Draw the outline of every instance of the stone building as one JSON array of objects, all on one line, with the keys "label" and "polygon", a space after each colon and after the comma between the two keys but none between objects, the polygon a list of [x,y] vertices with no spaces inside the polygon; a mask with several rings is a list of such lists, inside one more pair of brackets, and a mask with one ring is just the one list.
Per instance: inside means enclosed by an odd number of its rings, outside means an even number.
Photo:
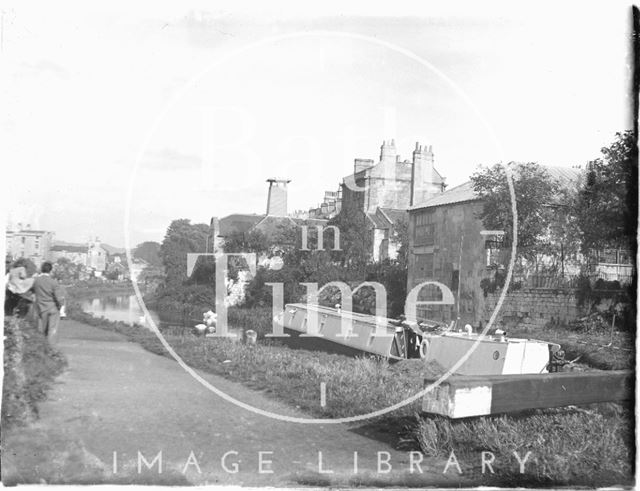
[{"label": "stone building", "polygon": [[422,145],[417,141],[411,160],[402,160],[396,149],[394,139],[381,143],[379,162],[374,164],[374,160],[358,158],[354,160],[354,172],[343,179],[341,205],[343,212],[361,214],[371,235],[371,256],[374,261],[397,257],[398,243],[393,240],[396,233],[396,227],[400,221],[408,221],[407,210],[412,206],[421,204],[444,191],[446,186],[445,180],[434,166],[434,155],[432,146]]},{"label": "stone building", "polygon": [[87,249],[87,267],[91,269],[97,277],[100,277],[107,267],[107,260],[108,252],[102,247],[98,237],[94,240],[90,240]]},{"label": "stone building", "polygon": [[6,252],[7,256],[14,260],[21,258],[27,258],[33,261],[39,268],[43,261],[48,260],[50,255],[50,250],[53,244],[55,233],[41,230],[32,230],[29,224],[25,225],[18,223],[15,230],[6,230],[5,236],[6,240]]},{"label": "stone building", "polygon": [[[460,318],[461,322],[477,325],[482,321],[485,308],[485,297],[480,285],[482,280],[489,277],[493,269],[497,266],[496,257],[504,257],[509,251],[500,241],[500,236],[485,232],[482,221],[477,218],[483,207],[483,203],[473,190],[472,182],[468,181],[409,209],[409,244],[408,291],[423,281],[434,280],[443,284],[451,290],[456,301],[452,306],[437,305],[418,308],[418,318],[448,321]],[[575,185],[580,175],[577,169],[544,166],[550,176],[566,186]],[[429,290],[429,286],[418,300],[440,300],[439,292]],[[500,260],[501,265],[507,261]]]}]

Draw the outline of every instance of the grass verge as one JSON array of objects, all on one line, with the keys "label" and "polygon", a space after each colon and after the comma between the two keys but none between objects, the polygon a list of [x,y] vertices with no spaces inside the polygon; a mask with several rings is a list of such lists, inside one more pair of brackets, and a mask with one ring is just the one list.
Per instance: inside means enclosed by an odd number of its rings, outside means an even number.
[{"label": "grass verge", "polygon": [[66,361],[61,353],[50,346],[46,339],[35,327],[33,322],[15,317],[9,317],[4,319],[4,329],[5,337],[3,394],[1,420],[3,430],[26,424],[36,419],[38,414],[37,403],[44,399],[56,376],[61,373],[66,365]]},{"label": "grass verge", "polygon": [[[443,418],[420,417],[415,432],[422,452],[429,456],[458,462],[463,473],[478,485],[507,486],[596,486],[629,485],[633,483],[635,458],[633,409],[611,404],[598,404],[585,409],[572,407],[534,411],[517,415],[448,420]],[[492,468],[482,465],[483,451],[486,462],[493,461]],[[449,472],[457,472],[456,467],[452,465]]]}]

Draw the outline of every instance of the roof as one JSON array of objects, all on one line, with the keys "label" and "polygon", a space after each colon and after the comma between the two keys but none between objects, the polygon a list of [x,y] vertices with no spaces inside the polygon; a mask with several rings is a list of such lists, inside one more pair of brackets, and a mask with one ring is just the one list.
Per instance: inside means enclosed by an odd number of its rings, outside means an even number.
[{"label": "roof", "polygon": [[376,229],[386,229],[390,227],[391,225],[388,221],[383,219],[375,213],[367,213],[367,217],[372,223]]},{"label": "roof", "polygon": [[[433,197],[419,205],[409,208],[413,210],[453,204],[478,200],[479,198],[473,189],[472,181],[468,181]],[[546,170],[551,177],[559,181],[562,186],[569,186],[575,183],[580,179],[581,173],[580,169],[552,166],[541,165],[540,167]]]},{"label": "roof", "polygon": [[448,190],[429,199],[419,205],[410,208],[411,210],[420,209],[437,206],[440,206],[472,201],[479,199],[475,192],[471,181],[467,181],[467,182],[449,189]]},{"label": "roof", "polygon": [[219,221],[220,230],[219,233],[222,236],[228,236],[234,233],[245,233],[249,231],[258,223],[265,218],[266,215],[262,214],[233,214],[222,218]]},{"label": "roof", "polygon": [[50,251],[54,252],[58,251],[62,252],[87,253],[88,248],[86,247],[88,246],[72,245],[56,245],[51,247]]},{"label": "roof", "polygon": [[407,211],[405,210],[390,208],[378,208],[387,218],[393,225],[401,221],[407,221]]}]

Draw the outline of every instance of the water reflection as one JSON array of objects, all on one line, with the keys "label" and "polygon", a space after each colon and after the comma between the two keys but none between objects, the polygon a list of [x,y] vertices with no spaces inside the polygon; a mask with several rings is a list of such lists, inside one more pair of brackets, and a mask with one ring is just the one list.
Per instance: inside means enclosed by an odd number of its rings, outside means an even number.
[{"label": "water reflection", "polygon": [[[135,323],[151,327],[149,320],[144,318],[144,313],[138,302],[136,295],[116,295],[114,296],[107,296],[85,300],[81,302],[81,307],[84,311],[92,314],[97,317],[103,317],[109,320],[124,322],[131,325]],[[158,328],[162,330],[170,328],[181,328],[185,327],[189,329],[193,328],[197,324],[202,323],[202,318],[197,319],[187,316],[182,312],[173,312],[155,311],[146,307],[150,314],[151,318]],[[228,332],[235,333],[236,329],[230,328]]]},{"label": "water reflection", "polygon": [[[144,313],[135,295],[121,295],[117,296],[108,296],[90,299],[81,302],[81,307],[84,311],[92,314],[98,317],[103,317],[109,320],[124,322],[128,324],[141,324],[150,325],[149,320],[144,317]],[[174,315],[171,313],[160,313],[148,308],[152,320],[153,320],[158,327],[181,326],[186,325],[190,327],[192,323],[187,319],[182,319],[180,315]]]}]

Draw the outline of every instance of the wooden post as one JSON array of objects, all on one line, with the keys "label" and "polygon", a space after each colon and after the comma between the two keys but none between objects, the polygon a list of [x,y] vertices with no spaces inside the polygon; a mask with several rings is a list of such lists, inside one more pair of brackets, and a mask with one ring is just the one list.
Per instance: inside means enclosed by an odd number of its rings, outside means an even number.
[{"label": "wooden post", "polygon": [[[633,400],[633,389],[635,385],[635,377],[633,371],[599,371],[595,371],[518,375],[467,376],[453,376],[424,395],[422,408],[424,412],[442,415],[454,419],[535,409],[608,402],[623,402]],[[425,379],[425,387],[434,381]]]}]

